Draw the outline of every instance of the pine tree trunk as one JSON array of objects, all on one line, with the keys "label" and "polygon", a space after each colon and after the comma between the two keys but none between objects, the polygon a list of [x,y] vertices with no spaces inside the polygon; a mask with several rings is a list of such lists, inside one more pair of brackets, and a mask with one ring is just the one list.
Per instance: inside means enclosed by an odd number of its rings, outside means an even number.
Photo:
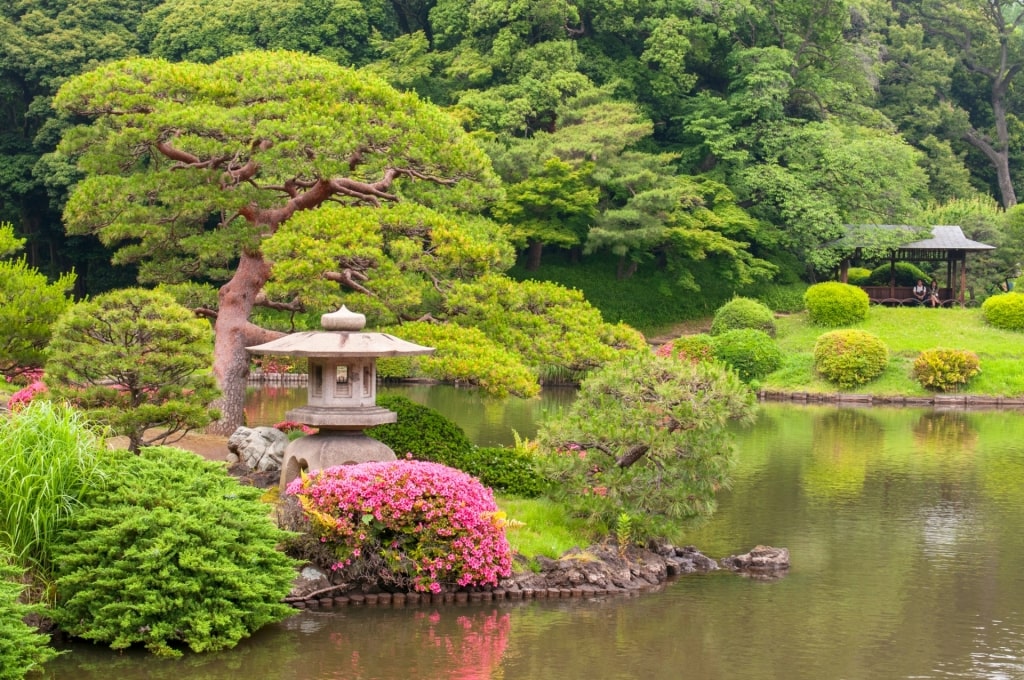
[{"label": "pine tree trunk", "polygon": [[541,261],[541,257],[543,248],[543,244],[539,241],[531,241],[528,247],[525,268],[528,271],[535,271],[539,268]]},{"label": "pine tree trunk", "polygon": [[213,372],[222,393],[220,399],[213,405],[221,411],[221,418],[210,425],[207,430],[212,434],[229,435],[245,423],[244,407],[245,393],[249,371],[249,353],[244,349],[254,341],[254,327],[248,322],[256,297],[269,277],[269,268],[260,254],[247,254],[242,256],[234,275],[219,291],[219,304],[215,330],[215,338]]}]

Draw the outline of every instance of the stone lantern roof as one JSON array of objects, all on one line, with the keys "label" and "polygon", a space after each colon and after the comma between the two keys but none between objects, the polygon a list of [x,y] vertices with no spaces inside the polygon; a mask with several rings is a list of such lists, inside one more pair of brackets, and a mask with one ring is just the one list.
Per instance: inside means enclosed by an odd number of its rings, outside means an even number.
[{"label": "stone lantern roof", "polygon": [[434,348],[423,346],[403,340],[387,333],[361,332],[365,325],[365,315],[355,313],[342,306],[338,311],[320,316],[324,331],[310,331],[290,334],[266,343],[246,348],[250,353],[322,358],[341,357],[389,357],[433,354]]}]

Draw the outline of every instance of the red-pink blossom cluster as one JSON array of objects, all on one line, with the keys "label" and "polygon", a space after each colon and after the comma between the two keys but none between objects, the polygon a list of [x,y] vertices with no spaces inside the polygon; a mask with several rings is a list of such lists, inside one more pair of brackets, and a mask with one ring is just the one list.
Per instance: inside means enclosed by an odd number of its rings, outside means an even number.
[{"label": "red-pink blossom cluster", "polygon": [[405,572],[418,591],[438,593],[447,586],[497,585],[499,579],[511,574],[511,550],[504,534],[492,492],[469,474],[436,463],[402,460],[333,467],[293,481],[286,491],[296,495],[322,541],[332,543],[340,560],[334,568],[343,568],[359,557],[373,552],[380,555],[393,570]]},{"label": "red-pink blossom cluster", "polygon": [[301,430],[305,436],[316,434],[319,430],[308,425],[294,421],[282,421],[273,425],[274,428],[286,433],[296,430]]},{"label": "red-pink blossom cluster", "polygon": [[8,400],[7,406],[9,410],[15,411],[28,405],[37,395],[46,391],[47,389],[44,383],[40,379],[36,379],[30,384],[14,393]]}]

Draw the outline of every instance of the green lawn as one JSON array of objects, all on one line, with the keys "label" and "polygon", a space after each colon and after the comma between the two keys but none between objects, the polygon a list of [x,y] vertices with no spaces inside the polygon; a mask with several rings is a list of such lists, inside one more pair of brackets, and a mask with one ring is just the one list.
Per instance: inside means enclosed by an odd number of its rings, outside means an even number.
[{"label": "green lawn", "polygon": [[[936,348],[963,349],[974,351],[979,357],[982,371],[960,392],[966,394],[1019,397],[1024,395],[1024,334],[995,329],[985,324],[978,309],[895,308],[872,306],[866,320],[852,327],[876,334],[886,343],[890,351],[890,364],[879,378],[859,388],[855,392],[886,396],[926,396],[931,394],[911,378],[912,361],[921,350]],[[761,381],[760,387],[767,390],[804,391],[815,393],[835,393],[839,388],[814,375],[812,353],[817,337],[830,329],[809,325],[804,313],[777,318],[777,340],[786,358],[782,368]]]}]

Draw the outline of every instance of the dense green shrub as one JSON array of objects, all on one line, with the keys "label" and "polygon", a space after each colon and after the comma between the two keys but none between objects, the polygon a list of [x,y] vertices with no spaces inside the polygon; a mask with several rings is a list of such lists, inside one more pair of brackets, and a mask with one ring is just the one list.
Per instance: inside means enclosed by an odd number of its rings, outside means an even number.
[{"label": "dense green shrub", "polygon": [[4,546],[0,545],[0,680],[22,680],[29,671],[37,670],[47,661],[57,655],[56,651],[49,647],[49,638],[25,623],[24,619],[31,611],[29,607],[19,602],[19,598],[24,586],[18,582],[23,573],[22,569],[13,566],[13,556],[8,553]]},{"label": "dense green shrub", "polygon": [[805,310],[804,295],[809,285],[801,281],[787,284],[775,283],[760,284],[755,290],[745,293],[766,304],[775,313],[795,313]]},{"label": "dense green shrub", "polygon": [[869,285],[868,282],[872,272],[868,269],[863,267],[850,267],[847,271],[847,283],[858,286],[863,285]]},{"label": "dense green shrub", "polygon": [[864,320],[867,315],[870,302],[867,293],[859,287],[838,282],[824,282],[809,287],[804,296],[809,321],[816,325],[828,327],[837,327],[851,324]]},{"label": "dense green shrub", "polygon": [[409,452],[417,460],[435,462],[461,469],[473,446],[462,428],[433,409],[416,403],[405,397],[397,395],[377,395],[377,405],[395,412],[399,418],[396,423],[375,426],[366,430],[367,435],[388,445],[400,458]]},{"label": "dense green shrub", "polygon": [[923,351],[915,358],[912,371],[913,377],[925,388],[943,391],[955,391],[981,372],[979,358],[975,353],[965,350],[936,348]]},{"label": "dense green shrub", "polygon": [[114,650],[140,643],[156,655],[179,656],[183,647],[200,652],[230,648],[265,624],[287,617],[293,610],[281,601],[289,593],[296,574],[294,561],[275,548],[290,535],[273,526],[266,506],[258,500],[262,490],[241,485],[218,464],[177,448],[144,448],[138,456],[120,450],[103,459],[105,481],[89,492],[62,531],[54,549],[58,601],[52,615],[59,626],[72,636],[109,644]]},{"label": "dense green shrub", "polygon": [[714,338],[714,355],[716,359],[736,370],[740,378],[746,382],[764,377],[776,370],[782,365],[783,355],[775,341],[765,332],[753,329],[739,329],[728,331]]},{"label": "dense green shrub", "polygon": [[91,425],[76,411],[42,400],[35,400],[8,417],[0,417],[0,544],[12,553],[18,565],[27,570],[45,588],[50,581],[54,547],[60,529],[76,509],[80,498],[97,480],[100,474],[97,457],[107,449]]},{"label": "dense green shrub", "polygon": [[475,447],[463,457],[461,467],[463,471],[476,477],[485,485],[498,492],[528,498],[536,497],[546,489],[547,479],[537,471],[535,459],[512,448],[492,447]]},{"label": "dense green shrub", "polygon": [[[895,286],[914,286],[919,279],[927,283],[934,278],[909,262],[896,262],[895,267]],[[889,285],[891,272],[889,263],[879,266],[872,270],[868,278],[866,285],[882,286]]]},{"label": "dense green shrub", "polygon": [[822,335],[816,341],[813,354],[815,370],[827,380],[843,388],[851,388],[871,381],[884,371],[888,363],[888,348],[880,338],[868,332],[854,329],[833,331]]},{"label": "dense green shrub", "polygon": [[209,323],[175,302],[169,294],[143,289],[124,289],[103,294],[74,306],[62,315],[55,327],[46,365],[47,386],[57,398],[66,400],[85,411],[90,418],[110,427],[115,434],[128,437],[130,450],[136,451],[140,446],[173,442],[190,430],[204,427],[220,414],[210,404],[219,394],[210,367],[212,360],[212,335]]},{"label": "dense green shrub", "polygon": [[681,336],[663,345],[656,350],[656,355],[666,357],[670,356],[682,360],[693,362],[714,361],[714,339],[710,334],[698,334]]},{"label": "dense green shrub", "polygon": [[747,328],[761,330],[774,338],[776,331],[776,327],[773,313],[765,304],[751,298],[737,297],[728,302],[717,310],[714,316],[710,330],[711,335],[720,335],[728,331]]},{"label": "dense green shrub", "polygon": [[982,316],[990,326],[1007,330],[1018,331],[1024,330],[1024,293],[1011,292],[989,297],[982,305]]}]

